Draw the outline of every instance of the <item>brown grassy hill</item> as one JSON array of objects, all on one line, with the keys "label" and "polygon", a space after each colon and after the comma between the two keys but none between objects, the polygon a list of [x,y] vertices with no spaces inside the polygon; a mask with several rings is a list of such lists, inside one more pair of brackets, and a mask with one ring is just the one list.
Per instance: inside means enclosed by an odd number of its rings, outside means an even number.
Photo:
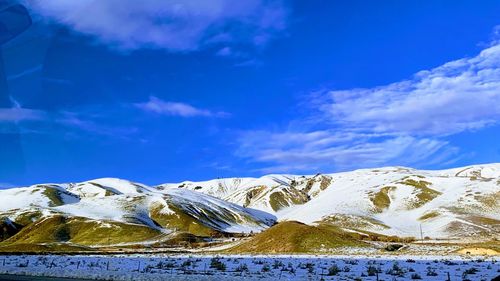
[{"label": "brown grassy hill", "polygon": [[358,235],[346,232],[338,228],[330,226],[312,226],[294,221],[286,221],[278,224],[261,233],[258,234],[249,240],[228,250],[233,253],[309,253],[321,251],[327,251],[330,249],[347,246],[365,246],[366,244],[360,241]]},{"label": "brown grassy hill", "polygon": [[60,215],[43,218],[25,227],[15,235],[4,241],[0,245],[1,246],[12,244],[28,244],[68,242],[79,245],[99,245],[134,242],[139,242],[153,239],[161,235],[160,231],[141,225],[115,222],[109,221],[101,222],[78,217],[67,217]]}]

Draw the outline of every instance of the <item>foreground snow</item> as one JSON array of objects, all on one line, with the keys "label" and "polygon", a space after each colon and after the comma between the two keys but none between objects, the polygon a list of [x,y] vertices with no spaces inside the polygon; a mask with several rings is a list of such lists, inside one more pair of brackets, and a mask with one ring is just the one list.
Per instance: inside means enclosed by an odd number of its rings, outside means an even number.
[{"label": "foreground snow", "polygon": [[164,280],[168,277],[174,280],[310,280],[377,280],[377,275],[380,280],[411,280],[419,277],[423,280],[447,280],[449,274],[451,280],[490,280],[500,274],[500,264],[495,257],[470,259],[462,256],[346,256],[219,256],[193,255],[187,256],[177,255],[137,255],[133,256],[0,256],[0,274],[9,274],[97,279],[102,280]]}]

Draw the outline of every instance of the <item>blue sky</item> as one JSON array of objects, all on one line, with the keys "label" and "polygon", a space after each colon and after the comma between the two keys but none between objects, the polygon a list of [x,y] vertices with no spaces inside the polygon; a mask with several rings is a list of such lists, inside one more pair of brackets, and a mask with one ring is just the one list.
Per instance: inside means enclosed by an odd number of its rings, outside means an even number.
[{"label": "blue sky", "polygon": [[84,1],[53,1],[27,0],[21,2],[29,9],[34,22],[28,31],[1,47],[8,88],[0,109],[0,182],[13,185],[53,182],[81,181],[101,177],[119,177],[151,184],[235,176],[258,176],[270,173],[319,173],[391,165],[433,169],[499,161],[500,153],[500,47],[498,33],[500,1],[287,1],[243,0],[236,4],[228,0],[192,1]]}]

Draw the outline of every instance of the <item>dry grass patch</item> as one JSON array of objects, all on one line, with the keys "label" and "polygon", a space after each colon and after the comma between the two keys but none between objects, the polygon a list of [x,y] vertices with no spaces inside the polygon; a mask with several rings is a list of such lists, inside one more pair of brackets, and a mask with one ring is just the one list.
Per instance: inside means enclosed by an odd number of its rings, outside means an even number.
[{"label": "dry grass patch", "polygon": [[432,212],[428,212],[421,216],[418,220],[423,221],[431,219],[437,217],[441,215],[440,212],[436,211],[430,211]]},{"label": "dry grass patch", "polygon": [[473,248],[466,248],[460,249],[460,250],[456,252],[463,255],[471,255],[490,256],[495,256],[500,255],[500,252],[498,252],[495,250],[487,248],[483,248],[475,247]]},{"label": "dry grass patch", "polygon": [[443,193],[428,187],[432,185],[432,183],[422,180],[406,179],[397,183],[414,187],[414,191],[413,193],[417,199],[407,205],[410,208],[418,208],[431,201]]},{"label": "dry grass patch", "polygon": [[376,212],[380,213],[384,210],[388,208],[389,208],[391,201],[389,194],[392,191],[396,189],[396,187],[394,186],[386,186],[381,188],[378,192],[370,194],[370,199],[374,206]]},{"label": "dry grass patch", "polygon": [[384,224],[380,221],[370,217],[363,216],[359,216],[343,214],[335,214],[325,218],[318,223],[325,224],[334,225],[339,227],[352,229],[356,230],[361,229],[367,229],[376,228],[385,229],[389,229],[390,227]]},{"label": "dry grass patch", "polygon": [[198,222],[198,220],[188,215],[181,210],[174,206],[167,207],[173,212],[165,214],[161,212],[165,206],[160,204],[156,204],[151,207],[150,214],[151,219],[153,220],[163,227],[167,229],[178,231],[187,232],[197,236],[202,236],[206,237],[213,236],[217,235],[219,232]]},{"label": "dry grass patch", "polygon": [[160,231],[141,225],[132,224],[109,221],[96,221],[78,217],[68,217],[61,215],[54,215],[54,216],[43,218],[36,222],[25,227],[15,235],[1,243],[2,245],[11,244],[31,244],[68,242],[77,245],[101,245],[125,243],[137,243],[153,239],[162,235]]},{"label": "dry grass patch", "polygon": [[292,188],[285,188],[278,191],[271,193],[269,202],[273,210],[276,211],[288,207],[292,205],[298,205],[306,203],[309,199],[307,194],[305,192]]},{"label": "dry grass patch", "polygon": [[256,235],[251,239],[229,250],[232,253],[314,253],[340,247],[357,246],[364,246],[367,245],[359,240],[360,236],[356,234],[343,231],[339,228],[332,226],[312,226],[294,221],[286,221],[277,224],[263,232]]},{"label": "dry grass patch", "polygon": [[50,200],[49,204],[52,208],[53,207],[61,206],[65,204],[63,196],[72,197],[76,200],[79,200],[79,197],[73,194],[66,191],[64,191],[52,186],[39,186],[34,190],[39,189],[43,189],[42,194],[44,195]]},{"label": "dry grass patch", "polygon": [[489,194],[478,195],[474,196],[474,199],[481,203],[486,209],[496,210],[500,209],[500,191],[499,191]]},{"label": "dry grass patch", "polygon": [[254,187],[246,193],[245,204],[242,206],[246,207],[249,206],[252,202],[259,198],[267,191],[268,187],[263,185],[259,185]]}]

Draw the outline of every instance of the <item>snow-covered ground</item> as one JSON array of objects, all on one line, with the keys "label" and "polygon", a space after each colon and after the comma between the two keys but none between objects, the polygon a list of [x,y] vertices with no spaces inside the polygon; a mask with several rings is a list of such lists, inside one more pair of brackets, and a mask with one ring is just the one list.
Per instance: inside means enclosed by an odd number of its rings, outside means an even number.
[{"label": "snow-covered ground", "polygon": [[220,256],[194,255],[145,255],[123,256],[0,256],[0,274],[8,274],[96,279],[103,280],[259,280],[419,280],[449,280],[471,280],[490,280],[500,275],[500,266],[499,257],[471,258],[460,256],[311,256],[304,255],[288,256]]}]

